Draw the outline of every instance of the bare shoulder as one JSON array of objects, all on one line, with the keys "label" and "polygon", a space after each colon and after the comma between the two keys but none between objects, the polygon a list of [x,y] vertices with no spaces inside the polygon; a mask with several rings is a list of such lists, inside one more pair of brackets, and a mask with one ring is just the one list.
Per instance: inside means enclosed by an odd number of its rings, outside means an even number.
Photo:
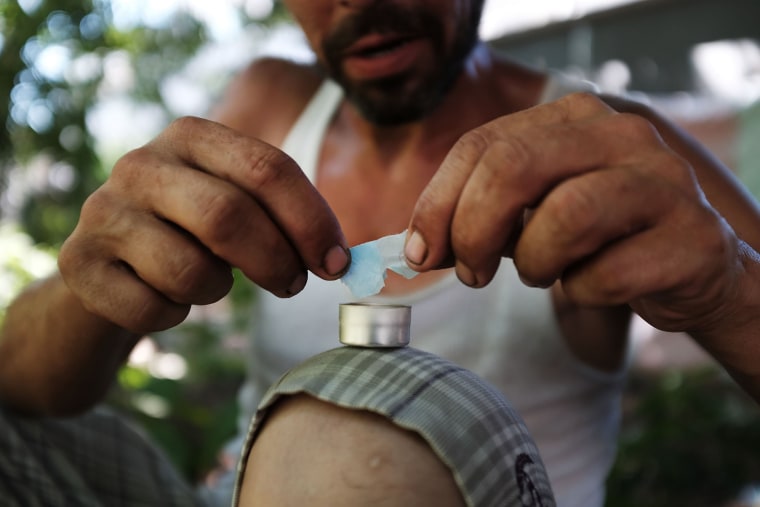
[{"label": "bare shoulder", "polygon": [[323,79],[316,68],[281,59],[271,58],[262,58],[254,61],[245,69],[233,78],[211,114],[211,118],[247,135],[257,138],[278,146]]},{"label": "bare shoulder", "polygon": [[494,83],[497,88],[491,96],[501,97],[504,104],[504,108],[508,113],[529,108],[537,104],[542,95],[548,79],[548,73],[498,55],[493,59]]}]

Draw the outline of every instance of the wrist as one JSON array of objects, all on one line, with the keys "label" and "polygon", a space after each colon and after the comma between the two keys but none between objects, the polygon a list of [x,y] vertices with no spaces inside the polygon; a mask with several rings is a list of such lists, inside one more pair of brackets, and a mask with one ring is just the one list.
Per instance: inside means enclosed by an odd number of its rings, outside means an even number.
[{"label": "wrist", "polygon": [[721,304],[721,310],[716,312],[717,316],[701,327],[689,330],[694,339],[721,363],[726,369],[750,394],[760,401],[760,254],[743,242],[739,248],[740,266],[737,282],[729,298]]}]

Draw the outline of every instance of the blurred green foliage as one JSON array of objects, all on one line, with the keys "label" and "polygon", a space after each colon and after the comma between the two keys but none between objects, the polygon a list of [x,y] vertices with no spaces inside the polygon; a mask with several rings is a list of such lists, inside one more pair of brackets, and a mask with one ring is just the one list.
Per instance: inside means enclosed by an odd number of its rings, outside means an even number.
[{"label": "blurred green foliage", "polygon": [[55,250],[51,248],[33,244],[30,238],[17,225],[0,223],[0,274],[0,327],[2,324],[5,310],[17,293],[28,284],[37,279],[49,274],[55,268]]},{"label": "blurred green foliage", "polygon": [[[86,125],[86,114],[97,98],[98,88],[104,77],[102,63],[107,54],[114,51],[126,51],[133,61],[133,67],[142,72],[134,91],[134,100],[147,100],[160,103],[158,88],[161,80],[185,61],[203,41],[199,23],[185,15],[179,15],[169,30],[152,30],[139,26],[123,34],[112,27],[110,3],[96,0],[41,0],[37,6],[24,10],[18,1],[1,0],[0,5],[4,40],[0,60],[0,94],[11,99],[0,103],[0,116],[5,119],[5,129],[0,130],[0,181],[5,183],[12,160],[18,162],[21,170],[37,156],[45,154],[58,163],[73,168],[75,177],[64,189],[51,185],[42,185],[27,197],[21,208],[21,221],[26,231],[38,242],[59,245],[74,227],[82,201],[105,179],[106,171],[101,165]],[[44,75],[35,63],[42,53],[52,48],[72,62],[86,55],[94,58],[95,71],[86,76]]]},{"label": "blurred green foliage", "polygon": [[[166,110],[161,98],[160,87],[165,78],[180,69],[209,38],[202,22],[183,10],[179,10],[161,28],[138,25],[117,29],[110,0],[0,0],[0,95],[11,99],[0,101],[0,114],[5,128],[0,128],[0,191],[6,187],[11,170],[28,171],[30,163],[42,154],[56,163],[46,175],[48,180],[38,184],[22,203],[20,219],[25,230],[37,241],[59,246],[75,225],[81,203],[107,176],[109,168],[102,165],[86,122],[88,112],[98,100],[100,87],[105,77],[104,67],[108,56],[118,52],[127,56],[136,75],[130,91],[131,100],[140,103],[150,103]],[[62,73],[45,73],[39,62],[46,56],[65,60],[68,65]],[[284,8],[277,2],[270,15],[257,23],[272,24],[286,19]],[[55,181],[55,170],[68,172],[72,177],[62,184]],[[243,8],[238,7],[238,17],[249,23]]]},{"label": "blurred green foliage", "polygon": [[672,507],[676,506],[715,507],[727,505],[748,485],[760,483],[760,461],[754,453],[760,448],[760,408],[719,367],[708,366],[684,371],[674,370],[652,374],[636,373],[629,381],[618,457],[607,484],[609,493],[606,507]]}]

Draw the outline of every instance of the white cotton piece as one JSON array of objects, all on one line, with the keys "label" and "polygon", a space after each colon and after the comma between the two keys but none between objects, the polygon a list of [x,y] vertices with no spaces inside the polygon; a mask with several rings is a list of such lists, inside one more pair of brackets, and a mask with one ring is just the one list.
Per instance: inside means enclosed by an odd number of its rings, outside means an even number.
[{"label": "white cotton piece", "polygon": [[418,274],[407,265],[403,251],[406,235],[406,230],[398,234],[387,236],[351,248],[351,264],[348,271],[341,279],[343,283],[350,291],[355,298],[359,299],[378,294],[384,286],[388,268],[410,280]]}]

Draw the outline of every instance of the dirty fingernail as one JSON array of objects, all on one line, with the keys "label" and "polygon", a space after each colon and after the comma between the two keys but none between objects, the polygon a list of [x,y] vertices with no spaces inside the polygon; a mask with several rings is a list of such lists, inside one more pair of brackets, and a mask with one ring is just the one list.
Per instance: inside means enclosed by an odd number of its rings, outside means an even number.
[{"label": "dirty fingernail", "polygon": [[455,268],[456,274],[460,281],[464,284],[471,287],[477,287],[477,279],[474,273],[466,266],[460,263],[458,263]]},{"label": "dirty fingernail", "polygon": [[415,230],[408,239],[404,249],[404,255],[407,261],[412,264],[420,265],[425,261],[427,254],[427,247],[421,235]]},{"label": "dirty fingernail", "polygon": [[304,273],[300,273],[294,280],[288,288],[286,293],[289,297],[297,294],[305,287],[307,280],[307,275]]},{"label": "dirty fingernail", "polygon": [[325,257],[323,266],[326,272],[331,276],[335,276],[341,274],[347,267],[349,260],[348,254],[342,246],[336,245],[328,251]]}]

